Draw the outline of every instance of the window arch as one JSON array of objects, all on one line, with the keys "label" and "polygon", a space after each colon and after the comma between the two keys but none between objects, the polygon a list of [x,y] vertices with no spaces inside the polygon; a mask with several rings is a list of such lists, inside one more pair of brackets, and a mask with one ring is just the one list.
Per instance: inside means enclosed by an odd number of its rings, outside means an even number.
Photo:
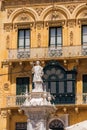
[{"label": "window arch", "polygon": [[52,130],[59,130],[57,129],[61,130],[64,130],[64,124],[61,120],[57,119],[55,119],[51,121],[49,125],[49,128]]},{"label": "window arch", "polygon": [[76,77],[75,79],[76,75],[76,71],[75,70],[69,71],[65,70],[57,61],[50,61],[44,68],[44,73],[43,80],[46,85],[46,87],[47,91],[51,91],[49,92],[56,98],[51,102],[53,102],[56,104],[60,103],[58,104],[66,103],[64,104],[69,103],[74,103],[75,101],[75,87]]}]

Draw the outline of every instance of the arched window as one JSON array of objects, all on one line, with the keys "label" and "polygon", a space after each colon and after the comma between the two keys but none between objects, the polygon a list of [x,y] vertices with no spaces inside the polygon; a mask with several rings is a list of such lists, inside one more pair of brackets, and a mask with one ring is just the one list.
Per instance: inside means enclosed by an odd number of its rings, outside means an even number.
[{"label": "arched window", "polygon": [[54,97],[55,99],[52,101],[57,104],[60,103],[58,104],[66,103],[64,104],[69,103],[74,103],[75,101],[75,84],[76,80],[75,82],[76,78],[75,79],[76,75],[76,71],[75,70],[69,71],[65,70],[62,66],[61,67],[57,61],[51,61],[45,66],[44,70],[44,74],[43,78],[44,82],[46,85],[46,87],[47,91],[51,91],[50,92]]},{"label": "arched window", "polygon": [[62,121],[58,119],[55,119],[51,121],[49,125],[49,128],[52,130],[64,130],[64,125]]}]

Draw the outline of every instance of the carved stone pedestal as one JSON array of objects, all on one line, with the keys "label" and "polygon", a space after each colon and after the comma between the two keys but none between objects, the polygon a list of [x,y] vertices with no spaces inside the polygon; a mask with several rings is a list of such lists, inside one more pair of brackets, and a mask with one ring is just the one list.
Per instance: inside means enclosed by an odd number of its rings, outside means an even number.
[{"label": "carved stone pedestal", "polygon": [[25,114],[28,118],[27,123],[27,130],[47,130],[47,123],[49,116],[55,109],[54,104],[53,106],[50,102],[51,98],[49,93],[45,92],[40,92],[42,93],[38,92],[33,92],[29,95],[26,95],[26,99],[24,103],[21,107],[22,110],[24,110]]}]

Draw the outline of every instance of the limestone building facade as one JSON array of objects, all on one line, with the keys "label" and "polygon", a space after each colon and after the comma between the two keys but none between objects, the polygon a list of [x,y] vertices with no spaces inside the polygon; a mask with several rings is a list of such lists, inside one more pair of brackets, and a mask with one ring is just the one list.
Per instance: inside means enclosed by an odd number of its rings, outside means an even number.
[{"label": "limestone building facade", "polygon": [[27,85],[29,93],[34,86],[32,82],[32,72],[31,70],[36,61],[39,60],[44,69],[44,77],[43,75],[44,87],[45,85],[48,92],[49,90],[54,97],[52,101],[56,106],[57,108],[56,112],[52,113],[52,114],[47,124],[47,128],[55,129],[60,127],[64,130],[65,127],[87,119],[87,0],[20,0],[22,1],[14,0],[1,0],[0,3],[0,109],[0,125],[0,130],[26,130],[26,126],[27,118],[24,113],[24,112],[20,110],[20,106],[22,102],[20,98],[25,92]]}]

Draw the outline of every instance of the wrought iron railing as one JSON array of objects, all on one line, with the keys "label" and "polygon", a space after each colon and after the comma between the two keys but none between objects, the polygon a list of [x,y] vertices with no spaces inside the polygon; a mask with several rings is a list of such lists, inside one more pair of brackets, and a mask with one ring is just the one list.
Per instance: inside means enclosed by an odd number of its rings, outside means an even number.
[{"label": "wrought iron railing", "polygon": [[72,57],[83,56],[87,56],[87,46],[62,46],[64,47],[59,46],[57,47],[43,48],[35,48],[21,49],[9,49],[8,59],[22,59],[27,58],[25,59],[36,58],[46,58],[55,57],[55,58],[62,57],[60,58],[65,57]]},{"label": "wrought iron railing", "polygon": [[[9,107],[15,107],[20,106],[26,101],[24,100],[31,98],[29,96],[23,95],[15,95],[11,96],[7,96],[6,102],[6,106]],[[76,96],[75,100],[75,104],[87,104],[87,93],[83,93],[83,94],[80,95],[80,94]],[[62,105],[60,104],[58,104],[58,105]],[[66,104],[67,106],[67,101]],[[62,97],[61,96],[61,98],[62,98]],[[67,98],[68,98],[68,97],[67,96]],[[70,104],[70,103],[69,102],[69,104]],[[72,103],[71,102],[71,104],[72,104]],[[56,104],[56,105],[57,105],[57,104]]]}]

